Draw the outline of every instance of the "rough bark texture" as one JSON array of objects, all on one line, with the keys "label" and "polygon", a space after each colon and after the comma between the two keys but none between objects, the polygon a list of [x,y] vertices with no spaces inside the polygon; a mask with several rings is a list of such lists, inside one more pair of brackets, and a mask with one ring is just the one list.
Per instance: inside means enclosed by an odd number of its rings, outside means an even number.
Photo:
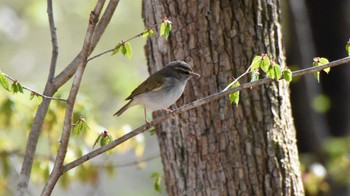
[{"label": "rough bark texture", "polygon": [[[280,81],[258,88],[241,92],[240,103],[237,107],[230,104],[227,97],[187,112],[158,126],[157,131],[161,153],[167,190],[169,195],[303,195],[303,189],[299,172],[299,163],[295,132],[290,106],[288,86],[285,82]],[[235,1],[221,0],[214,1],[176,0],[144,0],[143,15],[147,27],[160,21],[165,16],[169,17],[172,22],[173,28],[168,41],[156,36],[149,39],[145,49],[151,74],[170,61],[175,60],[183,60],[193,65],[193,69],[202,76],[199,80],[191,79],[177,105],[181,105],[220,91],[227,85],[228,78],[239,75],[245,71],[255,54],[267,53],[279,64],[284,65],[284,59],[280,21],[279,4],[278,0],[261,1],[245,1],[239,0]]]}]

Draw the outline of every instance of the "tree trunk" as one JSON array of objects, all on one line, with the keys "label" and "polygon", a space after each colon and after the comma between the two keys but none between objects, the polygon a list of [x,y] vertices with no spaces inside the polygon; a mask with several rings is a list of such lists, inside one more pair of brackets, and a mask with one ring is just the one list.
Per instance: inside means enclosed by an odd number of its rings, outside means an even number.
[{"label": "tree trunk", "polygon": [[[167,191],[169,195],[304,195],[299,170],[299,163],[295,132],[290,106],[288,86],[287,82],[279,81],[257,88],[241,92],[239,106],[230,105],[227,97],[189,111],[167,121],[156,127],[164,170]],[[175,104],[179,106],[222,90],[228,84],[228,78],[237,77],[245,71],[256,54],[266,53],[280,65],[284,65],[284,57],[280,24],[280,4],[279,0],[259,1],[234,1],[222,0],[212,1],[144,0],[143,9],[143,16],[147,27],[160,22],[166,15],[172,22],[172,30],[168,41],[157,36],[150,38],[145,48],[150,72],[154,72],[172,60],[183,60],[192,65],[195,72],[203,76],[199,79],[192,78],[189,82],[183,95]],[[241,82],[249,82],[248,78]],[[153,115],[161,115],[160,111]]]}]

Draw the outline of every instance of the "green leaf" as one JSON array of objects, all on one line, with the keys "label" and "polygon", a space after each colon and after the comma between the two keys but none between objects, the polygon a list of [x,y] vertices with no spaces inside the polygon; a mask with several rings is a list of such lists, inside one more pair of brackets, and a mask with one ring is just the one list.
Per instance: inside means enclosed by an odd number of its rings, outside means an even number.
[{"label": "green leaf", "polygon": [[[236,92],[229,94],[229,99],[232,105],[232,103],[235,103],[237,106],[239,102],[239,97],[240,93],[241,92],[237,91]],[[234,83],[230,88],[232,88],[236,87],[240,85],[240,84],[238,81]]]},{"label": "green leaf", "polygon": [[19,92],[23,94],[23,88],[20,83],[17,83],[18,89]]},{"label": "green leaf", "polygon": [[160,193],[161,191],[161,185],[160,187],[161,181],[161,177],[158,172],[153,172],[151,176],[151,178],[154,178],[154,190]]},{"label": "green leaf", "polygon": [[[329,62],[330,61],[326,58],[321,57],[319,60],[319,66],[322,65],[328,64]],[[330,68],[326,68],[322,70],[324,71],[328,74],[330,70]]]},{"label": "green leaf", "polygon": [[[330,63],[329,62],[327,58],[320,57],[316,57],[314,58],[313,59],[313,64],[314,68],[316,66],[320,66],[326,64]],[[319,83],[320,80],[320,72],[315,72],[314,75]],[[330,68],[326,68],[322,70],[324,71],[328,74],[330,70]]]},{"label": "green leaf", "polygon": [[6,78],[2,72],[0,72],[0,83],[1,85],[5,90],[10,91],[9,86],[8,80]]},{"label": "green leaf", "polygon": [[103,135],[103,133],[99,134],[95,141],[93,145],[93,149],[94,148],[96,144],[100,141]]},{"label": "green leaf", "polygon": [[[100,146],[102,147],[108,144],[113,141],[112,137],[109,135],[107,131],[104,131],[102,134],[102,138],[100,140]],[[105,154],[109,155],[111,152],[111,150],[109,150],[105,152],[107,153]]]},{"label": "green leaf", "polygon": [[348,54],[349,57],[350,55],[350,38],[345,47],[345,48]]},{"label": "green leaf", "polygon": [[253,72],[253,71],[258,69],[260,68],[260,64],[262,60],[262,57],[260,56],[255,56],[252,61],[250,71]]},{"label": "green leaf", "polygon": [[160,32],[160,36],[164,36],[166,40],[168,39],[171,29],[172,25],[171,27],[171,21],[170,21],[166,19],[164,19],[161,25]]},{"label": "green leaf", "polygon": [[261,62],[260,67],[266,74],[269,70],[271,66],[270,60],[268,56],[263,56],[262,62]]},{"label": "green leaf", "polygon": [[152,29],[148,29],[146,30],[142,33],[142,37],[145,38],[150,37],[154,35],[154,33]]},{"label": "green leaf", "polygon": [[278,80],[282,77],[282,72],[280,66],[277,64],[273,64],[275,65],[270,66],[269,70],[267,71],[267,75],[268,77],[273,79]]},{"label": "green leaf", "polygon": [[121,51],[122,45],[119,43],[116,47],[112,52],[112,55],[116,55],[115,54],[119,53],[120,49]]},{"label": "green leaf", "polygon": [[86,120],[82,117],[81,116],[75,125],[74,124],[73,130],[73,134],[76,136],[81,134],[81,132],[87,129],[89,129],[88,124],[87,126]]},{"label": "green leaf", "polygon": [[124,43],[124,45],[123,49],[125,49],[125,54],[124,55],[128,57],[130,59],[132,55],[132,53],[131,44],[129,42],[125,42],[127,43]]},{"label": "green leaf", "polygon": [[292,80],[292,73],[290,69],[285,69],[287,70],[284,70],[283,74],[284,78],[287,82],[291,82]]},{"label": "green leaf", "polygon": [[11,86],[12,91],[15,95],[18,91],[18,87],[17,82],[13,82]]}]

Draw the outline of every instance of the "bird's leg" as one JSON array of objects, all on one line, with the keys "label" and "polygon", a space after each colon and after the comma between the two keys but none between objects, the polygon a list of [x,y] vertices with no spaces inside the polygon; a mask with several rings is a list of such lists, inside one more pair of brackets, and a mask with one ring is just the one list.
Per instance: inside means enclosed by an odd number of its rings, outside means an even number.
[{"label": "bird's leg", "polygon": [[147,119],[146,107],[144,105],[144,116],[147,129],[149,129],[151,125],[150,123]]}]

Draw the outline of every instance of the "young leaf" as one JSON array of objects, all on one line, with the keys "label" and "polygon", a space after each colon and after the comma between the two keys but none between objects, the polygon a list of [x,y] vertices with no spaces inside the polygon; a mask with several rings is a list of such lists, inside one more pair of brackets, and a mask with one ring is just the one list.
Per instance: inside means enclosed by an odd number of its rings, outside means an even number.
[{"label": "young leaf", "polygon": [[20,83],[17,83],[18,89],[19,92],[23,94],[23,88]]},{"label": "young leaf", "polygon": [[[329,62],[330,61],[326,58],[321,57],[319,60],[319,66],[322,65],[328,64]],[[330,70],[330,68],[326,68],[322,70],[324,71],[328,74]]]},{"label": "young leaf", "polygon": [[349,57],[350,55],[350,38],[345,47],[345,48],[348,54]]},{"label": "young leaf", "polygon": [[[109,135],[107,131],[104,131],[102,134],[102,136],[100,140],[100,146],[102,147],[108,144],[113,141],[112,137]],[[106,151],[106,153],[108,156],[111,152],[111,150],[107,150],[109,151]]]},{"label": "young leaf", "polygon": [[260,68],[260,65],[262,58],[261,56],[255,56],[252,61],[250,70],[252,73],[255,69],[256,70]]},{"label": "young leaf", "polygon": [[279,80],[282,76],[282,72],[280,66],[277,64],[275,64],[271,66],[270,67],[267,72],[267,76],[270,78],[277,80]]},{"label": "young leaf", "polygon": [[171,21],[169,21],[169,20],[165,18],[162,23],[161,25],[160,32],[160,36],[164,36],[166,40],[168,39],[171,29]]},{"label": "young leaf", "polygon": [[114,50],[113,49],[112,55],[114,55],[118,53],[119,53],[120,49],[121,51],[122,45],[119,43]]},{"label": "young leaf", "polygon": [[262,57],[262,63],[260,64],[260,68],[266,73],[267,73],[271,66],[271,63],[269,57],[265,55],[265,56]]},{"label": "young leaf", "polygon": [[153,36],[154,34],[153,30],[152,29],[148,29],[146,30],[142,33],[142,37],[144,38]]},{"label": "young leaf", "polygon": [[154,190],[160,193],[161,191],[161,186],[160,188],[161,180],[161,175],[160,177],[159,173],[155,172],[153,172],[151,176],[151,178],[154,178]]},{"label": "young leaf", "polygon": [[2,72],[0,72],[0,83],[3,88],[8,91],[10,91],[9,86],[9,84],[6,78]]},{"label": "young leaf", "polygon": [[[326,58],[320,57],[316,57],[314,58],[313,59],[313,66],[318,66],[323,65],[329,63],[328,59]],[[314,75],[319,83],[320,80],[320,72],[315,72]],[[322,71],[324,71],[328,74],[330,70],[330,68],[327,68]]]},{"label": "young leaf", "polygon": [[290,69],[287,69],[283,71],[283,74],[284,78],[287,82],[291,82],[292,80],[292,73]]},{"label": "young leaf", "polygon": [[18,86],[16,81],[12,83],[11,88],[13,93],[16,94],[18,91]]},{"label": "young leaf", "polygon": [[96,144],[100,141],[103,135],[103,133],[99,134],[95,141],[93,145],[93,149],[94,148]]},{"label": "young leaf", "polygon": [[73,134],[76,136],[80,134],[83,130],[89,129],[88,125],[87,124],[85,119],[81,116],[75,125],[74,124],[73,130]]},{"label": "young leaf", "polygon": [[132,53],[131,44],[128,42],[127,41],[124,45],[123,49],[125,49],[125,54],[124,55],[128,57],[130,59],[132,55]]},{"label": "young leaf", "polygon": [[[236,92],[229,94],[229,99],[232,105],[232,103],[235,103],[237,106],[239,102],[239,97],[240,93],[241,92],[237,91]],[[240,84],[238,81],[234,83],[230,88],[232,88],[236,87],[240,85]]]}]

